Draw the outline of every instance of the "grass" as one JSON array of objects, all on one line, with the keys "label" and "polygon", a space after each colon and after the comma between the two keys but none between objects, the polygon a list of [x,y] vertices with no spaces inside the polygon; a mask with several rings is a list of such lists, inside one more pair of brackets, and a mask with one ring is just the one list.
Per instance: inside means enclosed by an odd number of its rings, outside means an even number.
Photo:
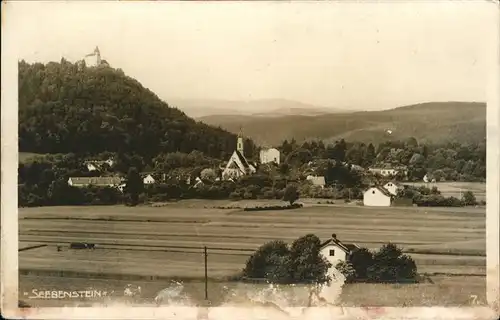
[{"label": "grass", "polygon": [[[466,306],[471,304],[471,295],[476,295],[478,303],[485,303],[486,281],[485,277],[468,277],[458,276],[454,277],[436,276],[433,283],[408,284],[404,285],[390,284],[346,284],[343,288],[340,298],[340,305],[347,306],[452,306]],[[20,298],[37,307],[48,306],[58,306],[54,302],[47,300],[29,300],[27,297],[33,289],[42,290],[80,290],[91,289],[118,293],[122,293],[127,284],[139,285],[142,289],[142,297],[146,300],[150,300],[155,297],[158,292],[170,285],[170,280],[110,280],[47,276],[41,277],[27,275],[20,278]],[[221,305],[226,299],[223,287],[250,292],[262,289],[265,285],[220,281],[208,281],[208,297],[211,301],[213,306]],[[191,279],[183,281],[184,287],[183,293],[189,294],[195,304],[200,303],[204,300],[204,281]],[[55,301],[60,307],[61,301]],[[64,301],[65,304],[73,301]]]},{"label": "grass", "polygon": [[[19,208],[20,247],[44,244],[48,246],[19,252],[19,267],[22,272],[35,271],[32,276],[21,276],[31,279],[36,283],[48,275],[54,275],[63,270],[69,283],[80,281],[67,276],[72,273],[92,279],[98,273],[103,283],[112,282],[131,274],[147,279],[152,276],[164,279],[177,277],[194,279],[203,277],[203,245],[208,247],[208,274],[210,278],[221,280],[240,271],[253,250],[269,240],[280,239],[289,242],[308,233],[314,233],[323,240],[335,233],[339,239],[373,249],[379,248],[383,243],[392,242],[402,246],[416,261],[419,271],[432,275],[464,275],[485,277],[485,208],[373,208],[348,205],[309,206],[291,211],[246,212],[240,209],[208,209],[221,203],[192,200],[173,203],[160,207],[150,207],[144,206],[133,208],[123,206],[97,207],[59,207]],[[418,285],[403,290],[385,286],[394,302],[415,300],[420,304],[428,302],[417,298],[419,292],[432,299],[449,299],[450,303],[461,303],[468,291],[477,293],[482,287],[472,282],[449,284],[443,287]],[[358,302],[364,290],[377,292],[378,285],[366,285],[366,289],[355,289],[365,284],[356,284],[345,290],[354,298],[346,298],[346,304]],[[94,251],[67,249],[68,243],[77,241],[97,243]],[[383,298],[365,297],[369,303],[383,303]],[[459,298],[449,298],[445,295],[454,290],[460,294]],[[63,246],[61,251],[55,250],[58,244]]]},{"label": "grass", "polygon": [[36,156],[40,156],[44,154],[40,154],[28,152],[19,152],[19,157],[18,155],[19,163],[24,163],[31,159],[32,158]]}]

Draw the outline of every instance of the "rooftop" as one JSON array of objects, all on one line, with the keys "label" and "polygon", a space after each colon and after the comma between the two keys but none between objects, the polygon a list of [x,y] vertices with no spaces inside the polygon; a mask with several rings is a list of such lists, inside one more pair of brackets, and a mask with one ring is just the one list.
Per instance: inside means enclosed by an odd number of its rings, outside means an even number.
[{"label": "rooftop", "polygon": [[338,246],[347,253],[350,253],[355,250],[361,248],[355,244],[349,243],[344,243],[339,240],[336,235],[337,234],[332,234],[332,237],[321,244],[321,248],[323,248],[328,245],[330,244],[334,244]]}]

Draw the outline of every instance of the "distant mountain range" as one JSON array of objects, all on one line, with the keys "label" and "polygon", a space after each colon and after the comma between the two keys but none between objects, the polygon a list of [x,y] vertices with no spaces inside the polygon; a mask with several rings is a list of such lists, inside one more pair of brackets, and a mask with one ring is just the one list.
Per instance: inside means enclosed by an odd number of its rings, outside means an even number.
[{"label": "distant mountain range", "polygon": [[166,99],[169,105],[177,108],[181,110],[189,116],[193,118],[201,118],[213,116],[233,116],[240,115],[262,117],[279,117],[293,115],[309,115],[309,116],[343,112],[353,112],[351,111],[319,106],[300,102],[282,99],[266,99],[246,101],[216,100],[204,99]]},{"label": "distant mountain range", "polygon": [[[349,141],[377,142],[395,139],[404,139],[412,136],[420,141],[440,143],[445,142],[482,142],[486,137],[486,104],[477,102],[432,102],[399,107],[394,109],[379,111],[361,111],[351,112],[335,109],[320,108],[299,103],[293,103],[285,104],[286,100],[273,100],[278,102],[268,105],[267,112],[259,111],[252,114],[245,110],[238,114],[227,112],[196,117],[199,121],[222,128],[234,133],[238,132],[241,125],[245,135],[253,139],[258,145],[279,145],[284,139],[302,141],[310,139],[320,139],[330,142],[343,138]],[[246,106],[266,104],[266,100],[255,103],[247,103]],[[238,105],[243,108],[245,102]],[[274,108],[280,103],[282,107]],[[230,110],[226,105],[224,110]]]}]

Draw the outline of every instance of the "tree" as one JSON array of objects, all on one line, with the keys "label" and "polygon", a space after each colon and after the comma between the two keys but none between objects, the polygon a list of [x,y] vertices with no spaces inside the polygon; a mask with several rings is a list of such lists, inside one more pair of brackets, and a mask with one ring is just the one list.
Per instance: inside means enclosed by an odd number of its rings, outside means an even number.
[{"label": "tree", "polygon": [[414,280],[417,275],[417,268],[415,262],[408,256],[403,254],[401,249],[391,243],[385,245],[377,252],[373,256],[373,264],[368,268],[367,273],[370,280],[377,282],[396,282]]},{"label": "tree", "polygon": [[200,174],[201,179],[206,180],[215,180],[217,176],[214,170],[210,168],[206,168],[201,171]]},{"label": "tree", "polygon": [[317,282],[322,283],[330,280],[328,277],[327,272],[331,265],[322,255],[320,251],[321,247],[321,241],[315,234],[309,234],[295,240],[292,244],[290,251],[290,265],[291,277],[294,282]]},{"label": "tree", "polygon": [[276,240],[264,244],[257,249],[249,258],[243,271],[243,276],[248,278],[261,279],[265,279],[282,282],[289,280],[288,264],[290,252],[286,243],[280,240]]},{"label": "tree", "polygon": [[476,198],[472,191],[465,191],[462,197],[462,201],[464,204],[465,205],[476,205],[477,203],[477,202]]},{"label": "tree", "polygon": [[365,158],[366,159],[364,165],[364,166],[368,166],[372,165],[374,160],[375,160],[376,156],[375,148],[373,144],[371,143],[370,143],[367,148]]},{"label": "tree", "polygon": [[289,173],[290,171],[290,165],[287,163],[281,163],[279,166],[279,172],[284,175]]},{"label": "tree", "polygon": [[283,201],[289,201],[291,206],[295,201],[299,199],[299,194],[298,189],[296,185],[288,185],[285,190],[283,197]]},{"label": "tree", "polygon": [[293,242],[290,248],[283,241],[279,240],[272,241],[265,244],[258,248],[254,254],[249,258],[243,271],[243,276],[248,278],[259,279],[265,279],[274,283],[312,283],[310,282],[322,283],[329,280],[327,272],[331,265],[320,253],[320,241],[317,236],[310,234],[299,238]]},{"label": "tree", "polygon": [[355,270],[356,276],[359,279],[366,280],[368,277],[368,268],[373,265],[373,253],[369,250],[365,248],[361,248],[356,250],[350,255],[349,260]]},{"label": "tree", "polygon": [[143,182],[139,173],[135,167],[131,167],[128,171],[126,181],[126,185],[124,190],[129,199],[129,205],[136,206],[139,202],[139,196],[143,190],[144,186]]}]

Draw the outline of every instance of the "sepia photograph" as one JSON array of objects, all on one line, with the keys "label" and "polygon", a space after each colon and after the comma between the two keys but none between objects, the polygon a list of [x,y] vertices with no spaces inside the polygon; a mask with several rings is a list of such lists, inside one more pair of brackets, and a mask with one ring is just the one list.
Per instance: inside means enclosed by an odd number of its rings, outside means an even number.
[{"label": "sepia photograph", "polygon": [[[186,319],[227,319],[231,314],[242,319],[304,318],[309,308],[329,310],[329,318],[388,319],[390,311],[405,314],[416,308],[438,307],[449,315],[486,320],[498,315],[498,289],[499,147],[499,8],[496,2],[403,1],[399,2],[236,2],[8,1],[2,3],[2,302],[10,299],[27,319],[50,307],[47,318],[84,307],[79,315],[100,318],[95,308],[116,308],[132,318],[131,307],[167,310],[172,317]],[[413,312],[413,317],[434,317],[438,314]]]}]

